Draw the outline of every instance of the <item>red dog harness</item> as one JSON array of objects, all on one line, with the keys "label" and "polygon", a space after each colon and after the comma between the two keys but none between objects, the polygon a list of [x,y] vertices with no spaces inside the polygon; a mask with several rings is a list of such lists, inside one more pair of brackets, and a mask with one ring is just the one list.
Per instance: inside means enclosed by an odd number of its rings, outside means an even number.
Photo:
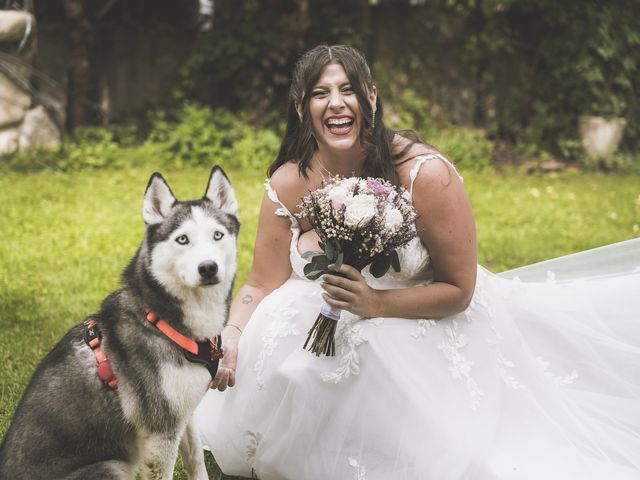
[{"label": "red dog harness", "polygon": [[117,390],[117,380],[113,373],[112,367],[106,355],[100,347],[102,337],[96,321],[93,319],[88,319],[83,322],[85,327],[84,336],[85,343],[91,348],[95,356],[98,376],[105,386],[113,390]]},{"label": "red dog harness", "polygon": [[156,314],[150,310],[145,311],[147,320],[154,325],[166,336],[175,343],[182,348],[184,354],[188,361],[201,364],[205,366],[209,372],[212,380],[213,380],[217,372],[220,358],[223,358],[223,350],[221,346],[221,336],[219,335],[209,340],[197,342],[187,337],[180,333],[168,324],[165,320],[158,318]]},{"label": "red dog harness", "polygon": [[[152,312],[147,310],[145,314],[148,321],[159,329],[168,338],[181,347],[187,360],[204,365],[209,372],[213,381],[218,369],[219,361],[223,356],[223,350],[221,346],[221,336],[217,336],[210,340],[197,342],[179,333],[164,320],[160,319]],[[98,376],[105,386],[116,391],[118,382],[115,376],[110,362],[101,348],[101,342],[102,336],[96,321],[92,319],[88,319],[83,322],[85,327],[84,336],[85,343],[91,348],[95,356]]]}]

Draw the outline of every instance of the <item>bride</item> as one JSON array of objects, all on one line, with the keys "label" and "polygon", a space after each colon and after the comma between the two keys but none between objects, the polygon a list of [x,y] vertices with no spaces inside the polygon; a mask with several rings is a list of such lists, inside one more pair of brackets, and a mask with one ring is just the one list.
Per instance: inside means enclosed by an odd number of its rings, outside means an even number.
[{"label": "bride", "polygon": [[[497,276],[477,266],[475,229],[469,201],[456,170],[442,154],[409,134],[394,132],[384,126],[382,106],[367,63],[360,53],[347,46],[319,46],[300,57],[292,81],[286,131],[278,157],[271,166],[261,209],[251,273],[233,301],[228,322],[223,332],[225,356],[213,386],[224,393],[210,390],[195,414],[203,441],[225,473],[266,479],[410,479],[640,479],[640,245],[637,240]],[[346,277],[328,275],[315,283],[304,278],[302,252],[318,249],[318,238],[307,221],[296,216],[301,198],[332,175],[383,177],[409,190],[419,217],[416,224],[420,236],[399,251],[401,272],[391,271],[379,279],[345,265],[341,270]],[[301,347],[324,301],[343,311],[337,325],[335,357],[316,356]]]}]

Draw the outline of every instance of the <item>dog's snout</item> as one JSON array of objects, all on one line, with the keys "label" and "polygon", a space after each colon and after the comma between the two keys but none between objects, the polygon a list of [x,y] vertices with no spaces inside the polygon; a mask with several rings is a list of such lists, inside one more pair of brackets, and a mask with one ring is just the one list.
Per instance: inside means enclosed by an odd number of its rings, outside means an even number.
[{"label": "dog's snout", "polygon": [[198,267],[198,271],[202,278],[207,279],[213,279],[218,272],[218,267],[217,263],[211,260],[209,260],[200,263]]}]

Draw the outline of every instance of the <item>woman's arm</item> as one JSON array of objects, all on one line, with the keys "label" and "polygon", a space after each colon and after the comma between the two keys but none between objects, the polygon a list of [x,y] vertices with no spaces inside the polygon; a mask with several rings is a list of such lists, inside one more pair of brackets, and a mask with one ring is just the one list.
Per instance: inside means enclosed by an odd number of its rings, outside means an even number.
[{"label": "woman's arm", "polygon": [[[291,233],[289,218],[276,215],[276,211],[280,206],[272,201],[265,192],[261,205],[254,249],[252,268],[245,283],[238,291],[231,305],[228,321],[222,332],[224,356],[217,374],[210,386],[222,391],[235,384],[235,372],[237,361],[239,337],[257,306],[264,297],[280,286],[290,277],[292,269],[289,256]],[[296,186],[297,170],[283,167],[271,177],[270,183],[277,192],[293,192],[292,186]],[[290,203],[290,194],[286,193],[280,197],[286,206]]]},{"label": "woman's arm", "polygon": [[[327,274],[323,287],[329,296],[325,298],[327,303],[365,317],[439,318],[461,312],[469,305],[475,287],[477,259],[475,224],[468,198],[461,181],[451,167],[443,161],[432,159],[421,168],[414,184],[413,195],[414,206],[419,214],[417,225],[419,236],[428,249],[434,273],[434,281],[430,285],[388,290],[376,290],[368,286],[359,271],[346,265],[341,271],[347,275],[347,279]],[[408,178],[403,178],[403,184],[408,184]],[[400,177],[409,177],[407,171]]]}]

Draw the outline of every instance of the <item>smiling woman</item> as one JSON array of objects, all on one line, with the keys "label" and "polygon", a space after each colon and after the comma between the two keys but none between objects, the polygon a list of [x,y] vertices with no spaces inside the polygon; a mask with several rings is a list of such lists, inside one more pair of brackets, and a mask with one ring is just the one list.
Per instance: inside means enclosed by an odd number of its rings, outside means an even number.
[{"label": "smiling woman", "polygon": [[[252,269],[231,306],[228,324],[223,333],[225,356],[213,386],[226,393],[209,392],[195,414],[204,440],[225,473],[271,479],[406,479],[486,480],[639,478],[640,465],[640,383],[631,365],[640,364],[640,299],[635,293],[640,273],[627,270],[599,275],[596,262],[578,282],[526,284],[494,275],[477,264],[475,223],[463,182],[453,165],[435,148],[410,135],[386,128],[381,99],[364,57],[351,47],[322,45],[304,54],[295,68],[291,86],[286,130],[278,156],[270,167],[257,230]],[[406,197],[417,213],[415,237],[397,251],[396,267],[378,278],[368,269],[344,265],[324,274],[319,284],[305,279],[310,261],[304,251],[318,249],[318,234],[301,214],[300,200],[311,192],[317,192],[333,175],[379,178],[406,189]],[[324,302],[341,311],[334,327],[336,356],[315,356],[302,346]],[[365,201],[353,215],[345,229],[374,217]],[[354,185],[381,183],[373,180],[354,179]],[[335,191],[335,204],[348,193]]]},{"label": "smiling woman", "polygon": [[[348,157],[358,158],[362,162],[361,147],[359,140],[361,128],[364,122],[358,99],[343,66],[336,62],[327,65],[310,94],[309,109],[315,138],[318,145],[318,149],[315,159],[321,166],[329,171],[346,175],[351,174],[348,170],[355,163],[349,161]],[[368,98],[373,118],[376,108],[377,91],[375,86],[371,86],[368,90]],[[302,111],[298,103],[296,109],[302,119]],[[358,170],[362,170],[360,164]]]}]

